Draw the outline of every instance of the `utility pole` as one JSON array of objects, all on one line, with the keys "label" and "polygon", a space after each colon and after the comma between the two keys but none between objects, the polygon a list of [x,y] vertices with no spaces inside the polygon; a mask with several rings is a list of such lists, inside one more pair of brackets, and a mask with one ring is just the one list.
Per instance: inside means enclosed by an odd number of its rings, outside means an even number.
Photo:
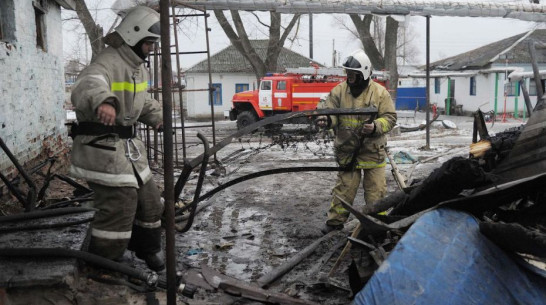
[{"label": "utility pole", "polygon": [[336,67],[336,58],[335,43],[335,39],[333,39],[332,42],[332,67]]}]

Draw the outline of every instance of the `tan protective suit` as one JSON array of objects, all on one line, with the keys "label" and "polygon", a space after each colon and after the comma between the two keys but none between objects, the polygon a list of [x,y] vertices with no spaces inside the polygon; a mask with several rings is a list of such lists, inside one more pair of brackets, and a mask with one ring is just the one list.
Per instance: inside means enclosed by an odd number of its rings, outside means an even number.
[{"label": "tan protective suit", "polygon": [[[361,129],[368,119],[366,115],[349,115],[331,116],[331,124],[336,134],[334,148],[337,160],[340,166],[351,165],[353,170],[339,172],[337,181],[332,193],[351,203],[354,201],[362,175],[361,170],[364,172],[363,185],[366,204],[370,204],[384,197],[386,193],[385,167],[386,163],[384,148],[387,144],[386,135],[394,126],[397,118],[393,102],[387,90],[382,86],[370,80],[368,87],[355,99],[351,94],[348,85],[344,82],[333,88],[327,98],[318,105],[317,109],[354,108],[377,107],[378,115],[374,122],[376,127],[374,132],[370,135],[363,135]],[[349,213],[334,196],[328,213],[327,225],[341,225],[347,220]]]},{"label": "tan protective suit", "polygon": [[[95,193],[94,206],[99,209],[92,224],[90,251],[111,259],[117,259],[122,256],[132,236],[131,248],[138,253],[158,253],[161,249],[161,216],[163,212],[163,204],[149,168],[145,145],[138,137],[122,138],[115,134],[109,133],[105,135],[81,134],[74,137],[71,159],[70,175],[86,180]],[[156,127],[162,120],[162,111],[159,103],[151,98],[146,91],[148,86],[148,73],[141,58],[126,43],[116,48],[110,46],[97,56],[93,63],[82,71],[72,91],[71,100],[75,108],[78,122],[101,123],[95,114],[97,109],[107,98],[113,98],[116,111],[115,126],[132,126],[138,121]]]}]

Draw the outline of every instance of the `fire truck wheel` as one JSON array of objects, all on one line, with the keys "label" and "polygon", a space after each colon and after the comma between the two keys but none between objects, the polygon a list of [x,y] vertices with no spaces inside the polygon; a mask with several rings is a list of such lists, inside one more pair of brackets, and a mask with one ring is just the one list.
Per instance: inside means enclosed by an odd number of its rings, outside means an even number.
[{"label": "fire truck wheel", "polygon": [[237,118],[237,128],[240,129],[241,129],[256,122],[257,121],[257,117],[256,116],[253,112],[248,111],[244,111],[240,113]]}]

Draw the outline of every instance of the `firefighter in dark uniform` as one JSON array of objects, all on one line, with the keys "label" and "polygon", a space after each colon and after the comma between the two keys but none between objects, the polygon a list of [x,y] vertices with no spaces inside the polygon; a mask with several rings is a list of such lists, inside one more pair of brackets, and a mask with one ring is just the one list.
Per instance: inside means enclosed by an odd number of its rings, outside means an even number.
[{"label": "firefighter in dark uniform", "polygon": [[144,6],[137,6],[129,11],[114,32],[105,37],[105,43],[109,46],[95,58],[93,62],[81,72],[73,88],[71,101],[75,108],[78,124],[73,127],[72,134],[74,138],[71,159],[70,175],[85,179],[94,193],[94,206],[98,211],[91,225],[91,235],[89,251],[113,260],[121,259],[126,249],[134,251],[137,257],[144,260],[151,270],[160,271],[164,269],[164,261],[161,243],[161,218],[164,208],[158,188],[152,178],[152,173],[148,165],[145,145],[135,134],[135,123],[140,122],[158,129],[162,126],[162,110],[159,103],[150,97],[146,91],[148,86],[148,72],[144,65],[145,59],[160,36],[159,14],[152,9]]},{"label": "firefighter in dark uniform", "polygon": [[335,229],[341,229],[349,214],[336,197],[338,196],[350,203],[354,201],[361,179],[363,180],[364,196],[366,204],[372,204],[386,195],[387,188],[386,184],[385,171],[386,162],[384,149],[387,144],[386,135],[394,126],[397,118],[393,101],[385,88],[371,79],[372,71],[371,62],[363,50],[357,50],[344,61],[343,67],[347,74],[347,80],[334,87],[326,98],[318,104],[317,109],[354,108],[376,107],[378,111],[378,115],[373,122],[366,122],[368,118],[364,115],[323,116],[318,118],[319,126],[333,128],[336,135],[334,146],[336,158],[340,166],[351,166],[350,170],[339,172],[336,184],[332,191],[334,195],[328,213],[328,218],[322,230],[324,234]]}]

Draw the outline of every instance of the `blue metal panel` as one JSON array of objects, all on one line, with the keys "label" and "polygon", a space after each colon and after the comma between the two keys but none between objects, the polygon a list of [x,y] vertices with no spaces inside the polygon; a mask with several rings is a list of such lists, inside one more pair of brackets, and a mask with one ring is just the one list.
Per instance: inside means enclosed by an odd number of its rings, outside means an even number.
[{"label": "blue metal panel", "polygon": [[388,304],[393,305],[420,304],[464,305],[471,304],[494,304],[498,305],[527,304],[546,304],[546,279],[539,277],[516,264],[512,258],[481,234],[476,220],[466,213],[445,209],[441,209],[425,214],[410,228],[366,285],[356,296],[353,304],[358,305]]},{"label": "blue metal panel", "polygon": [[396,110],[415,110],[417,106],[419,110],[420,109],[426,109],[426,87],[412,87],[408,88],[397,88],[397,94],[395,106]]}]

